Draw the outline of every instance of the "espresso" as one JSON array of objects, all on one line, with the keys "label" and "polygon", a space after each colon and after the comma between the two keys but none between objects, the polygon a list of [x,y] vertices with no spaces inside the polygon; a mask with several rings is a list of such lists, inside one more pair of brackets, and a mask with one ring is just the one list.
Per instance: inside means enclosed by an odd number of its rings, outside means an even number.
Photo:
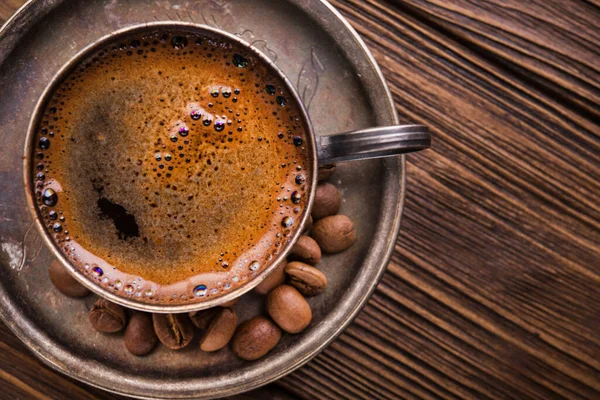
[{"label": "espresso", "polygon": [[201,301],[226,294],[268,267],[296,232],[307,210],[311,176],[308,130],[300,107],[280,76],[264,61],[241,45],[220,35],[162,30],[123,37],[100,48],[81,63],[52,91],[36,134],[32,166],[38,209],[44,224],[71,263],[83,273],[121,295],[152,303]]}]

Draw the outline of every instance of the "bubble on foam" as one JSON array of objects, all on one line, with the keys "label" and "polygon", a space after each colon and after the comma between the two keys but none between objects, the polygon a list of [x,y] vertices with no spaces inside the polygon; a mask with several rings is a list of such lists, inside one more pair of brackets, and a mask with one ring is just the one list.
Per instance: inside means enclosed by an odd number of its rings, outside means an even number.
[{"label": "bubble on foam", "polygon": [[302,196],[298,191],[294,191],[291,196],[291,201],[295,204],[299,204],[302,198]]},{"label": "bubble on foam", "polygon": [[173,48],[177,50],[181,50],[186,48],[188,44],[188,39],[183,36],[173,36],[171,40],[171,44]]},{"label": "bubble on foam", "polygon": [[189,132],[189,130],[187,126],[183,126],[178,129],[178,131],[180,136],[184,137],[188,136]]},{"label": "bubble on foam", "polygon": [[246,68],[248,65],[248,60],[239,54],[237,54],[237,53],[233,55],[232,60],[233,65],[234,65],[239,68]]},{"label": "bubble on foam", "polygon": [[292,226],[294,222],[292,217],[288,216],[287,216],[282,219],[282,225],[284,228],[288,228]]},{"label": "bubble on foam", "polygon": [[201,119],[202,117],[202,111],[200,110],[192,110],[190,114],[190,117],[194,120],[196,121]]},{"label": "bubble on foam", "polygon": [[208,289],[206,285],[201,285],[198,285],[194,288],[193,293],[195,297],[202,297],[206,296]]},{"label": "bubble on foam", "polygon": [[42,196],[42,201],[45,205],[50,207],[55,206],[58,202],[58,195],[53,189],[49,188],[43,191]]},{"label": "bubble on foam", "polygon": [[45,150],[49,149],[50,147],[50,141],[49,139],[45,137],[41,137],[39,140],[39,145],[40,149]]},{"label": "bubble on foam", "polygon": [[214,127],[215,131],[220,132],[224,130],[225,126],[225,122],[221,120],[216,120],[214,123]]}]

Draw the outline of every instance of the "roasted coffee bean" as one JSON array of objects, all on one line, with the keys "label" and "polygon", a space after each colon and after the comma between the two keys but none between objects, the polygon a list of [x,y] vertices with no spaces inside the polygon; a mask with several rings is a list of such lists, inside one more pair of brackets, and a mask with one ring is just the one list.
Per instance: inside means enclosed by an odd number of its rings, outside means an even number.
[{"label": "roasted coffee bean", "polygon": [[289,278],[290,285],[294,286],[297,290],[305,296],[309,297],[317,295],[323,292],[327,285],[327,279],[323,273],[314,267],[300,262],[289,262],[285,269],[285,272]]},{"label": "roasted coffee bean", "polygon": [[189,313],[189,317],[193,324],[197,327],[203,329],[207,329],[210,324],[216,315],[220,312],[219,307],[214,307],[207,309],[198,311],[194,311]]},{"label": "roasted coffee bean", "polygon": [[335,215],[333,216],[326,217],[316,222],[311,231],[311,235],[318,244],[323,252],[328,253],[337,253],[346,250],[352,246],[356,239],[356,232],[350,219],[344,215]]},{"label": "roasted coffee bean", "polygon": [[329,165],[324,165],[319,167],[318,172],[318,181],[323,181],[327,180],[335,173],[336,169],[336,165],[334,164],[327,164]]},{"label": "roasted coffee bean", "polygon": [[297,261],[301,261],[309,264],[314,265],[320,262],[321,258],[321,250],[319,246],[316,241],[312,238],[308,236],[301,236],[292,248],[290,253],[288,256],[289,260]]},{"label": "roasted coffee bean", "polygon": [[89,319],[93,327],[100,332],[113,333],[121,331],[126,324],[127,320],[125,309],[121,306],[104,299],[98,299],[89,312]]},{"label": "roasted coffee bean", "polygon": [[69,297],[76,298],[80,298],[89,295],[90,291],[81,284],[74,278],[70,274],[59,262],[55,260],[51,264],[49,270],[49,277],[54,286],[63,294]]},{"label": "roasted coffee bean", "polygon": [[245,360],[255,360],[264,356],[276,346],[282,335],[281,329],[269,319],[263,316],[257,316],[240,324],[236,331],[232,341],[232,348],[234,353],[239,357]]},{"label": "roasted coffee bean", "polygon": [[314,220],[318,220],[328,216],[337,214],[340,208],[341,200],[339,190],[333,185],[329,183],[322,183],[317,186],[314,203],[311,214]]},{"label": "roasted coffee bean", "polygon": [[139,356],[144,356],[151,352],[155,347],[158,341],[158,339],[154,330],[151,314],[140,312],[134,312],[130,319],[124,334],[124,343],[127,350],[134,355]]},{"label": "roasted coffee bean", "polygon": [[239,299],[239,298],[240,297],[236,298],[227,302],[220,304],[220,307],[224,307],[228,308],[234,307],[237,303]]},{"label": "roasted coffee bean", "polygon": [[235,332],[237,325],[238,318],[235,312],[232,308],[221,308],[210,324],[200,342],[200,349],[206,352],[210,352],[220,350],[228,344]]},{"label": "roasted coffee bean", "polygon": [[259,294],[263,295],[268,294],[271,290],[280,285],[284,283],[285,277],[284,269],[287,263],[287,260],[285,260],[277,266],[260,284],[256,286],[255,291]]},{"label": "roasted coffee bean", "polygon": [[309,218],[304,229],[303,233],[305,234],[310,231],[313,225],[314,221],[312,216],[309,216]]},{"label": "roasted coffee bean", "polygon": [[281,285],[270,292],[267,298],[267,310],[272,319],[277,323],[277,325],[285,331],[291,333],[298,333],[303,331],[310,323],[312,319],[312,313],[309,304],[298,290],[291,286],[287,285]]},{"label": "roasted coffee bean", "polygon": [[178,350],[187,346],[192,340],[194,336],[194,328],[187,314],[153,314],[152,316],[154,329],[159,340],[167,347],[174,350]]}]

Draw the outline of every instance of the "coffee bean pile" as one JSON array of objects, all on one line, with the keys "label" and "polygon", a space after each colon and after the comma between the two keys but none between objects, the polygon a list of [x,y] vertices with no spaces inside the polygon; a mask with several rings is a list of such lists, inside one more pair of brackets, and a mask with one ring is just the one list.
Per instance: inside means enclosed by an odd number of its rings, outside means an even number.
[{"label": "coffee bean pile", "polygon": [[[341,202],[340,193],[334,185],[326,182],[335,172],[335,165],[328,165],[319,168],[319,182],[308,228],[291,249],[288,259],[279,265],[254,289],[256,293],[266,296],[266,308],[268,316],[256,316],[238,325],[238,317],[234,309],[237,299],[213,308],[184,314],[152,314],[126,309],[105,299],[98,299],[89,311],[89,321],[95,329],[103,333],[114,334],[124,331],[123,337],[126,349],[135,356],[143,356],[149,354],[159,342],[171,350],[179,350],[189,345],[197,332],[201,331],[200,349],[205,352],[213,352],[225,348],[231,341],[231,348],[236,355],[245,360],[255,360],[264,356],[277,345],[283,333],[297,334],[305,330],[312,322],[312,311],[306,298],[321,294],[327,287],[327,278],[317,267],[323,253],[330,254],[348,250],[356,240],[356,233],[352,221],[346,216],[338,214]],[[69,297],[80,299],[91,293],[69,274],[58,262],[54,260],[49,269],[49,275],[52,282],[59,291]]]}]

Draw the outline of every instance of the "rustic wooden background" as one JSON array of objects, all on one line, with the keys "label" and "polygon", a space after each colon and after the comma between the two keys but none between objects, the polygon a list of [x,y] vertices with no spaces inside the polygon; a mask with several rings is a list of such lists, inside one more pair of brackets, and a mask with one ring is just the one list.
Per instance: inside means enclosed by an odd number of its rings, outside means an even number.
[{"label": "rustic wooden background", "polygon": [[[333,4],[345,15],[366,41],[387,77],[402,120],[429,125],[436,140],[432,150],[409,157],[407,198],[402,231],[390,266],[374,297],[352,326],[331,346],[308,365],[280,381],[240,398],[311,399],[339,398],[392,399],[600,399],[600,4],[599,0],[333,0]],[[41,365],[5,326],[0,327],[0,398],[112,399],[119,398],[70,380]],[[23,0],[0,0],[0,22],[8,18]]]}]

